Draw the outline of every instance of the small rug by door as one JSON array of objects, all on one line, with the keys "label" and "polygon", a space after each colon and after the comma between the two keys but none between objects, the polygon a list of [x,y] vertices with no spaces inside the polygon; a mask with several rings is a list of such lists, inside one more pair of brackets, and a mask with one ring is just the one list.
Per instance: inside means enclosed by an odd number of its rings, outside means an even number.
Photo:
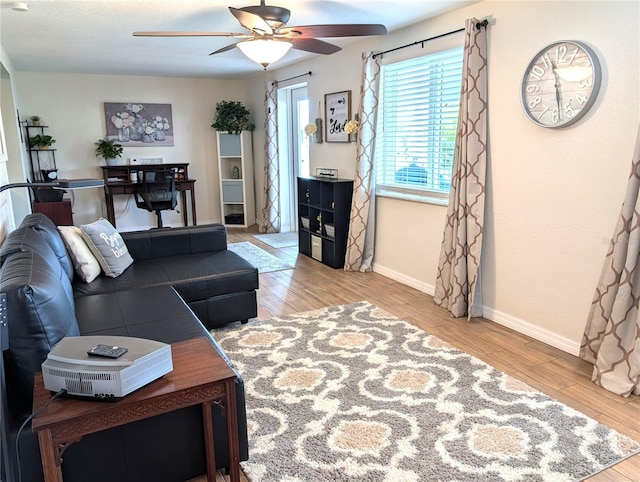
[{"label": "small rug by door", "polygon": [[296,246],[298,245],[298,232],[287,232],[285,233],[280,233],[264,234],[252,235],[257,239],[274,248],[282,248]]},{"label": "small rug by door", "polygon": [[249,242],[240,242],[238,243],[232,243],[228,244],[228,249],[236,253],[247,260],[257,268],[259,273],[261,273],[291,269],[294,267],[292,263],[284,261],[278,258]]},{"label": "small rug by door", "polygon": [[640,451],[640,443],[630,439],[429,334],[365,301],[213,330],[213,335],[244,377],[249,431],[249,460],[241,465],[250,481],[373,481],[377,482],[468,481],[578,481]]}]

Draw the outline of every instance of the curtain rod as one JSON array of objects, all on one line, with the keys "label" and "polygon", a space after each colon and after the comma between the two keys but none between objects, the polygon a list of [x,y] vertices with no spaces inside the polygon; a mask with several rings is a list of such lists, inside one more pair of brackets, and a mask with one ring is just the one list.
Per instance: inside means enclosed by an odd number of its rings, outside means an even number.
[{"label": "curtain rod", "polygon": [[[384,54],[420,44],[433,40],[464,31],[466,28],[461,28],[456,30],[455,30],[432,37],[401,46],[378,53],[373,55],[373,59]],[[476,28],[487,27],[488,23],[488,19],[485,19],[476,23]]]},{"label": "curtain rod", "polygon": [[312,71],[309,71],[309,72],[295,76],[285,79],[272,82],[272,85],[275,85],[280,82],[283,82],[295,79],[301,77],[307,76],[307,75],[311,76],[312,75]]}]

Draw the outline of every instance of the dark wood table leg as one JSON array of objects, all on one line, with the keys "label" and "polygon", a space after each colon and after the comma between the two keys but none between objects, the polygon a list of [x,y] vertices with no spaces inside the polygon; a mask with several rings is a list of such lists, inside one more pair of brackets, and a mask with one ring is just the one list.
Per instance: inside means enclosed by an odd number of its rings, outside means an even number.
[{"label": "dark wood table leg", "polygon": [[187,201],[186,196],[186,191],[181,191],[182,206],[183,212],[183,218],[184,226],[188,226],[188,213],[186,201]]},{"label": "dark wood table leg", "polygon": [[213,429],[212,403],[202,403],[204,427],[205,449],[205,453],[207,464],[207,478],[208,482],[216,482],[216,472],[217,472],[215,460],[214,434]]},{"label": "dark wood table leg", "polygon": [[107,218],[111,224],[115,227],[116,225],[114,209],[113,196],[110,192],[108,187],[105,187],[105,199],[107,211]]},{"label": "dark wood table leg", "polygon": [[235,390],[235,380],[230,380],[226,382],[226,409],[227,431],[229,459],[229,473],[231,482],[240,482],[239,465],[239,446],[237,420],[237,416]]},{"label": "dark wood table leg", "polygon": [[195,185],[193,185],[190,194],[191,200],[192,220],[194,226],[198,225],[197,224],[196,210],[195,195]]},{"label": "dark wood table leg", "polygon": [[56,462],[57,457],[52,435],[51,430],[43,430],[38,432],[39,441],[41,450],[41,457],[43,468],[45,482],[63,482],[62,472],[60,464]]}]

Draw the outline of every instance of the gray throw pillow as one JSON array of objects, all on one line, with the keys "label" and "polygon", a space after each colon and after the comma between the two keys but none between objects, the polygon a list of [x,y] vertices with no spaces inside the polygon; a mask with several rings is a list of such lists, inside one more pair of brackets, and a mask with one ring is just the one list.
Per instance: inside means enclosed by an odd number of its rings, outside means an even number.
[{"label": "gray throw pillow", "polygon": [[119,276],[133,263],[133,259],[129,253],[126,245],[123,239],[116,229],[112,226],[108,220],[102,218],[93,223],[80,226],[81,231],[87,245],[98,261],[106,276],[115,278]]}]

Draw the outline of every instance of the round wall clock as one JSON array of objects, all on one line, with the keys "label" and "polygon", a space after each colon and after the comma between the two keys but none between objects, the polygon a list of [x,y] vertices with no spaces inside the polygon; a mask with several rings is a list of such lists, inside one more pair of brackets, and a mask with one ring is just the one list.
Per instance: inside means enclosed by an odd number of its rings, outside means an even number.
[{"label": "round wall clock", "polygon": [[585,115],[595,102],[601,83],[601,68],[596,54],[586,45],[577,41],[557,41],[542,49],[529,64],[523,77],[521,89],[521,102],[526,115],[537,125],[549,128],[560,128],[573,124]]}]

